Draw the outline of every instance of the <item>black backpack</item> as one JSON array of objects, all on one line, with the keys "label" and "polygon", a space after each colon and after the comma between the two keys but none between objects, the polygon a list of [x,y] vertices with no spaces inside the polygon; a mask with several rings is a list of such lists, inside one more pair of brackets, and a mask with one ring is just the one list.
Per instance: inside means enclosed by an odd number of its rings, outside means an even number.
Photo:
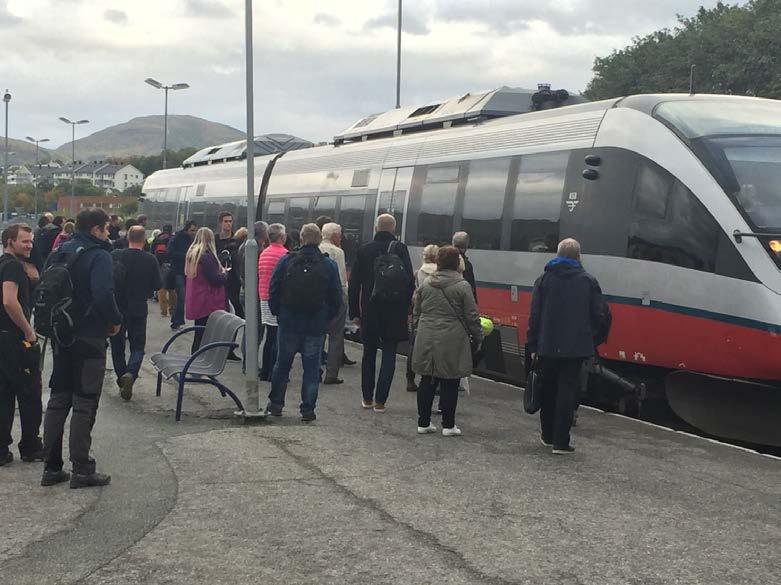
[{"label": "black backpack", "polygon": [[41,336],[50,338],[67,347],[74,343],[74,331],[77,317],[74,306],[74,289],[72,271],[79,258],[87,251],[97,246],[79,247],[75,252],[66,252],[59,250],[51,253],[38,285],[35,290],[33,300],[33,310],[35,330]]},{"label": "black backpack", "polygon": [[115,250],[111,253],[113,270],[114,296],[118,306],[125,309],[127,305],[126,290],[126,286],[128,275],[128,271],[122,260],[123,255],[127,252],[127,248],[122,250]]},{"label": "black backpack", "polygon": [[321,267],[326,258],[320,253],[314,254],[308,254],[300,252],[291,253],[291,257],[286,268],[285,280],[282,303],[286,307],[294,311],[309,313],[316,313],[325,303],[327,280]]},{"label": "black backpack", "polygon": [[389,245],[385,253],[377,257],[374,261],[374,286],[372,291],[371,298],[385,302],[398,302],[407,300],[410,292],[410,280],[401,257],[392,251],[399,241],[393,240]]}]

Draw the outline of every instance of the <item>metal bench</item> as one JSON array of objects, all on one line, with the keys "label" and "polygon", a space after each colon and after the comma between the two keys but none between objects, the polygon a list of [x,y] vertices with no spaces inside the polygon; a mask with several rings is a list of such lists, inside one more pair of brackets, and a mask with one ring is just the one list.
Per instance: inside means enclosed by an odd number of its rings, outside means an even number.
[{"label": "metal bench", "polygon": [[[163,378],[177,380],[178,390],[175,421],[180,421],[185,383],[200,383],[210,384],[218,388],[223,397],[228,396],[232,399],[240,411],[244,410],[243,405],[235,393],[218,381],[217,377],[224,371],[229,352],[240,346],[236,341],[238,334],[245,325],[245,321],[233,314],[223,311],[216,311],[209,316],[206,326],[192,326],[180,330],[169,339],[160,352],[151,356],[151,361],[158,373],[157,380],[156,395],[160,397]],[[191,355],[178,355],[166,353],[174,341],[185,333],[203,330],[203,338],[199,349]]]}]

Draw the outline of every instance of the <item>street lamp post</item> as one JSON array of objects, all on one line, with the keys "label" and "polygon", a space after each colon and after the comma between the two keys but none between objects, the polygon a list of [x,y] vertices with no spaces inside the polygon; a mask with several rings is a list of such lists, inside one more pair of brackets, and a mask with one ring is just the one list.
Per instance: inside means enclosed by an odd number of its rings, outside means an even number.
[{"label": "street lamp post", "polygon": [[[37,140],[33,137],[27,136],[26,139],[36,145],[36,167],[40,167],[39,158],[39,144],[43,142],[49,142],[48,138]],[[37,180],[34,174],[33,178],[34,192],[34,204],[35,214],[37,217],[39,211],[38,206],[38,197]]]},{"label": "street lamp post", "polygon": [[9,155],[8,150],[9,146],[8,129],[8,119],[9,103],[12,97],[6,88],[3,98],[5,105],[5,132],[4,155],[4,163],[3,167],[4,175],[4,197],[3,220],[7,222],[8,218],[8,157]]},{"label": "street lamp post", "polygon": [[75,125],[87,124],[90,121],[85,119],[74,122],[64,117],[58,118],[63,122],[72,126],[72,158],[71,181],[71,195],[69,209],[70,215],[73,216],[73,207],[75,195]]},{"label": "street lamp post", "polygon": [[403,8],[402,4],[403,0],[398,0],[398,16],[397,39],[397,69],[396,92],[396,110],[401,107],[400,101],[401,93],[401,53],[402,31],[402,20]]},{"label": "street lamp post", "polygon": [[164,126],[164,136],[162,156],[162,168],[167,169],[167,128],[168,106],[168,90],[181,90],[188,89],[190,86],[186,83],[178,83],[170,85],[165,85],[151,78],[147,78],[144,82],[157,89],[163,89],[165,92]]}]

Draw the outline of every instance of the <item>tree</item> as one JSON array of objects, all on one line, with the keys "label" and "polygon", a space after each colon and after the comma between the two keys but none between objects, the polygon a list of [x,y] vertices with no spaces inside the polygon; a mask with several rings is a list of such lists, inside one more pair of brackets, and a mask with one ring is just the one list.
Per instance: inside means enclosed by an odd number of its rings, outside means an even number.
[{"label": "tree", "polygon": [[138,184],[139,185],[132,185],[126,188],[122,193],[122,195],[133,196],[140,196],[142,193],[142,185]]},{"label": "tree", "polygon": [[697,93],[719,93],[781,98],[781,60],[777,59],[781,52],[781,0],[752,0],[743,6],[729,6],[720,2],[712,9],[700,8],[695,16],[688,18],[678,15],[678,25],[672,30],[664,29],[634,40],[629,47],[595,60],[594,75],[585,92],[586,96],[595,100],[640,93],[688,92],[690,67],[696,64],[695,85]]}]

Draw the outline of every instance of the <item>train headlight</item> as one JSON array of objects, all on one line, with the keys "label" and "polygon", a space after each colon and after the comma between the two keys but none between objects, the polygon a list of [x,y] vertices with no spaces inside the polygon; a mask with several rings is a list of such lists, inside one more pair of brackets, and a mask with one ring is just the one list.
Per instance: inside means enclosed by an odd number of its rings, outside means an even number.
[{"label": "train headlight", "polygon": [[770,250],[776,254],[781,254],[781,240],[770,240],[768,243]]}]

